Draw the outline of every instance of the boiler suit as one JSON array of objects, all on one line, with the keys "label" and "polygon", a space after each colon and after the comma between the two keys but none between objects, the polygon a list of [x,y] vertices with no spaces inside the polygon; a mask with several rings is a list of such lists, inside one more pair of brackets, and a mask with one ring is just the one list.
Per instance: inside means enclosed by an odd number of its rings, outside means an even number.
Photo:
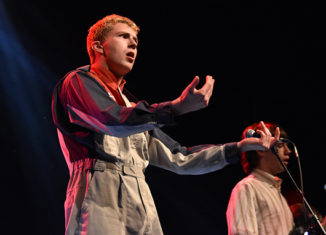
[{"label": "boiler suit", "polygon": [[[238,161],[239,156],[236,143],[230,143],[222,145],[201,145],[188,148],[181,145],[163,132],[160,127],[174,123],[173,115],[167,103],[162,103],[150,105],[145,101],[141,101],[132,106],[120,87],[116,88],[119,93],[113,94],[107,91],[90,72],[90,66],[84,66],[68,73],[57,85],[54,90],[52,102],[52,109],[54,122],[57,128],[60,145],[69,169],[70,177],[67,189],[65,205],[65,216],[66,234],[110,235],[149,234],[157,235],[163,234],[153,199],[149,188],[145,180],[144,171],[149,164],[180,174],[202,174],[218,170],[231,163]],[[118,105],[116,98],[123,99],[125,105]]]}]

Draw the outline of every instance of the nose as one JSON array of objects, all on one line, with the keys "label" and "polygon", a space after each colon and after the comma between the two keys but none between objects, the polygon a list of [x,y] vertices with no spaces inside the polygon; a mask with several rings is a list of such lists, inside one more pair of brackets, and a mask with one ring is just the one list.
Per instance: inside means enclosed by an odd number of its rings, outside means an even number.
[{"label": "nose", "polygon": [[130,38],[128,47],[132,49],[136,49],[137,47],[137,42],[133,39],[131,39]]},{"label": "nose", "polygon": [[287,142],[285,145],[284,143],[284,150],[285,154],[289,155],[292,151],[291,150],[288,146]]}]

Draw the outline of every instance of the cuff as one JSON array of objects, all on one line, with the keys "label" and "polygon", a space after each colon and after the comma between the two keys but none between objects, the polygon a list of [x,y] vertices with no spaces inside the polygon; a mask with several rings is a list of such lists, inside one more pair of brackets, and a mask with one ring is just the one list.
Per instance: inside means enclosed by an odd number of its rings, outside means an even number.
[{"label": "cuff", "polygon": [[156,118],[158,124],[173,125],[175,124],[175,119],[174,121],[175,116],[171,109],[170,104],[172,102],[162,102],[157,105]]},{"label": "cuff", "polygon": [[229,164],[233,164],[239,162],[240,158],[240,151],[237,146],[237,142],[231,142],[233,143],[229,143],[225,144],[225,159]]}]

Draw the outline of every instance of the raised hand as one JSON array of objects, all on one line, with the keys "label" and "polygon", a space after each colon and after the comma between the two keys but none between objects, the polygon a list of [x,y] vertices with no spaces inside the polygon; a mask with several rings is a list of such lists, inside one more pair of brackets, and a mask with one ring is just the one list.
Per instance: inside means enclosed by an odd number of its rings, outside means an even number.
[{"label": "raised hand", "polygon": [[197,75],[193,80],[185,89],[179,97],[171,102],[171,105],[172,109],[176,115],[179,115],[198,110],[207,107],[213,91],[215,81],[212,76],[207,75],[205,84],[200,89],[196,89],[196,87],[199,83],[199,78]]},{"label": "raised hand", "polygon": [[270,149],[270,148],[275,142],[279,141],[280,135],[280,131],[278,127],[276,128],[274,137],[273,137],[268,129],[265,125],[261,120],[260,124],[260,128],[255,131],[260,135],[260,138],[246,138],[238,142],[238,148],[239,148],[241,152],[256,150],[266,151]]}]

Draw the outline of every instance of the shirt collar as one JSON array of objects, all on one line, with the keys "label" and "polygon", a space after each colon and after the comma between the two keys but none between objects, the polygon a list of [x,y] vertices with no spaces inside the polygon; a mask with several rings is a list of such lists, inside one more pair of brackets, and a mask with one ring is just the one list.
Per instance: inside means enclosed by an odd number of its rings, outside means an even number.
[{"label": "shirt collar", "polygon": [[255,177],[260,180],[267,183],[272,187],[274,187],[278,189],[280,191],[281,189],[282,179],[276,176],[274,176],[270,174],[265,171],[258,169],[254,169],[252,173],[254,176]]},{"label": "shirt collar", "polygon": [[123,88],[126,82],[123,78],[119,80],[116,77],[111,71],[95,64],[92,64],[90,70],[91,73],[95,73],[103,82],[104,83],[112,89],[117,90],[118,88],[119,87],[122,92],[123,90]]}]

